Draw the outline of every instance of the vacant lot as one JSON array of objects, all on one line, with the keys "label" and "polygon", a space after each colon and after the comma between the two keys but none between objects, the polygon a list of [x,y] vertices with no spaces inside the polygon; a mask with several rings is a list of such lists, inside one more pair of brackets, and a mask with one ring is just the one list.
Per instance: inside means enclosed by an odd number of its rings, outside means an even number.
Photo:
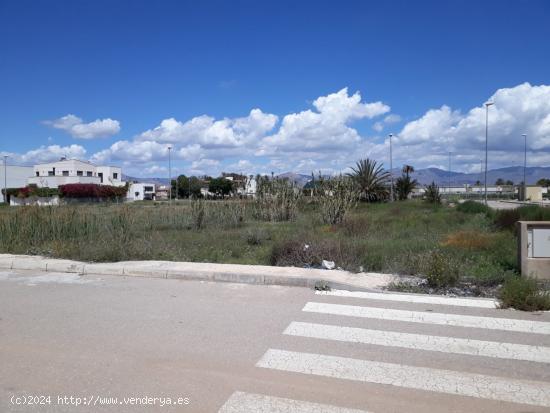
[{"label": "vacant lot", "polygon": [[546,211],[534,208],[495,212],[479,204],[456,207],[436,206],[419,201],[368,204],[361,203],[347,215],[342,223],[337,225],[323,225],[319,206],[315,201],[303,200],[289,221],[268,221],[261,210],[262,206],[252,201],[181,201],[172,206],[161,204],[108,205],[104,204],[54,207],[0,208],[0,251],[7,253],[35,254],[89,261],[145,260],[149,259],[230,263],[308,266],[319,266],[323,259],[335,261],[336,266],[352,271],[375,271],[426,276],[433,287],[444,287],[461,281],[483,286],[498,285],[506,276],[517,272],[516,241],[513,223],[522,216],[548,219]]}]

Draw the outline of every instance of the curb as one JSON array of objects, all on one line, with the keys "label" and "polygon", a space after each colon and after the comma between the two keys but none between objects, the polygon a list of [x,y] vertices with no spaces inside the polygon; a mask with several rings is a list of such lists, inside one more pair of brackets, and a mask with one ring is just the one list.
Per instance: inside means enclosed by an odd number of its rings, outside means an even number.
[{"label": "curb", "polygon": [[355,274],[344,271],[333,270],[308,269],[293,267],[276,267],[229,264],[220,264],[156,261],[133,261],[109,263],[87,263],[76,261],[60,259],[53,259],[37,256],[0,254],[0,269],[9,270],[29,270],[45,272],[77,273],[84,275],[112,275],[132,277],[157,278],[186,280],[286,286],[314,288],[317,283],[323,283],[332,289],[343,289],[351,291],[377,291],[394,280],[394,276],[388,274],[366,273]]}]

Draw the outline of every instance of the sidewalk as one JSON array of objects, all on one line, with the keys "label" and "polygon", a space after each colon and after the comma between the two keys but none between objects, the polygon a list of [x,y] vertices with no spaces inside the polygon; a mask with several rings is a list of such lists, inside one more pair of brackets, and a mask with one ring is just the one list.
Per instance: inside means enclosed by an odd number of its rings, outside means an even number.
[{"label": "sidewalk", "polygon": [[70,273],[102,275],[114,275],[157,278],[229,282],[255,284],[308,287],[313,288],[317,282],[324,282],[332,289],[344,289],[352,291],[360,291],[379,290],[393,281],[397,278],[391,274],[369,273],[353,273],[337,270],[310,269],[291,267],[284,267],[184,262],[156,261],[127,261],[111,263],[88,263],[76,261],[59,259],[52,259],[39,256],[0,254],[0,269],[25,270],[32,270],[48,272],[66,272]]}]

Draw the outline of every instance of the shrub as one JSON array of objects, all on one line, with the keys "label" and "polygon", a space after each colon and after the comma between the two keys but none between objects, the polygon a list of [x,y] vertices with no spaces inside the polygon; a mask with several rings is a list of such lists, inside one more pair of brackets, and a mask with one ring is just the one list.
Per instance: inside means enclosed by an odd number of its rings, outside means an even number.
[{"label": "shrub", "polygon": [[520,220],[520,214],[518,209],[511,209],[507,210],[500,210],[495,212],[495,215],[493,220],[495,225],[498,229],[514,229],[516,222]]},{"label": "shrub", "polygon": [[439,191],[439,187],[434,183],[436,182],[432,182],[430,185],[426,186],[424,197],[425,200],[429,203],[436,204],[440,204],[441,202],[441,196]]},{"label": "shrub", "polygon": [[261,219],[271,221],[287,221],[295,219],[298,211],[298,205],[302,195],[302,191],[297,188],[294,184],[285,179],[272,179],[270,180],[266,177],[260,177],[258,180],[258,185],[256,201],[256,216]]},{"label": "shrub", "polygon": [[436,288],[455,286],[458,281],[459,277],[458,264],[448,255],[436,250],[431,252],[428,259],[426,271],[427,281],[429,286]]},{"label": "shrub", "polygon": [[330,225],[340,224],[343,221],[345,216],[357,203],[359,195],[352,180],[348,178],[339,177],[322,181],[319,196],[320,212],[323,223]]},{"label": "shrub", "polygon": [[60,197],[69,198],[92,198],[109,199],[122,198],[126,197],[127,191],[127,187],[125,186],[119,187],[107,185],[89,184],[65,184],[58,187]]},{"label": "shrub", "polygon": [[490,209],[489,208],[489,207],[482,203],[470,200],[464,202],[459,204],[456,208],[459,211],[465,213],[473,214],[488,213]]},{"label": "shrub", "polygon": [[469,231],[459,231],[448,235],[442,243],[443,246],[452,247],[460,249],[469,250],[485,250],[492,246],[493,237],[489,234],[484,233],[471,230]]},{"label": "shrub", "polygon": [[206,215],[205,207],[205,203],[202,199],[199,199],[191,201],[191,208],[192,228],[196,230],[200,230],[204,227],[205,221],[205,213]]},{"label": "shrub", "polygon": [[260,245],[271,238],[269,232],[264,229],[260,228],[254,228],[246,231],[245,235],[245,239],[248,245]]},{"label": "shrub", "polygon": [[499,299],[501,308],[507,308],[511,307],[519,310],[528,311],[543,311],[550,310],[550,292],[542,290],[535,279],[517,276],[514,276],[507,279],[499,292]]}]

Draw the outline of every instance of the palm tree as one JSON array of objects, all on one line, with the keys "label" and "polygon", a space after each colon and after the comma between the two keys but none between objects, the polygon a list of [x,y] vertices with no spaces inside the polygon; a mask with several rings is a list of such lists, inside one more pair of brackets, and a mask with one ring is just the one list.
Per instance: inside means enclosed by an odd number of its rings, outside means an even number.
[{"label": "palm tree", "polygon": [[410,165],[404,165],[402,169],[402,171],[408,178],[409,176],[409,175],[415,171],[414,167]]},{"label": "palm tree", "polygon": [[362,198],[370,202],[380,200],[386,198],[388,195],[388,191],[387,186],[390,176],[389,172],[384,170],[384,168],[375,161],[367,158],[357,161],[356,166],[351,168],[353,172],[346,175],[350,176],[358,186],[360,190]]},{"label": "palm tree", "polygon": [[417,187],[418,183],[416,179],[412,179],[407,175],[404,174],[396,180],[395,186],[397,194],[399,200],[404,200],[408,199],[409,194]]}]

